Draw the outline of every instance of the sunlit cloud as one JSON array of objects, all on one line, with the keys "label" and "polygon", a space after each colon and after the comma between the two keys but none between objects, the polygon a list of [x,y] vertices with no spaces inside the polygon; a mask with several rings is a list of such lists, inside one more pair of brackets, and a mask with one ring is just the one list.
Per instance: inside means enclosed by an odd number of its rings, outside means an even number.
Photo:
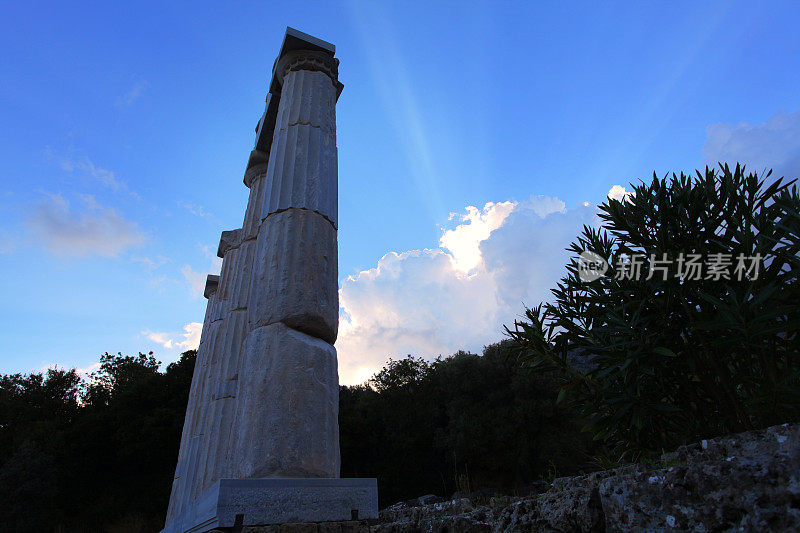
[{"label": "sunlit cloud", "polygon": [[429,358],[452,353],[460,348],[478,351],[486,344],[502,340],[502,324],[509,324],[523,312],[525,303],[532,305],[550,298],[550,292],[568,260],[567,246],[578,234],[584,224],[597,225],[596,207],[580,206],[568,210],[560,199],[543,196],[535,196],[521,202],[489,202],[481,208],[470,206],[454,218],[459,222],[455,228],[443,230],[439,248],[387,253],[379,260],[376,266],[344,279],[340,291],[341,318],[339,338],[336,344],[339,355],[341,382],[346,383],[362,383],[381,367],[389,357],[402,357],[408,354]]},{"label": "sunlit cloud", "polygon": [[499,203],[488,202],[481,210],[471,205],[465,208],[466,214],[451,213],[450,220],[456,219],[463,222],[453,229],[445,230],[439,241],[440,247],[449,251],[455,268],[459,271],[468,273],[482,264],[480,249],[480,243],[488,238],[493,231],[502,225],[506,218],[517,206],[516,202],[507,201]]},{"label": "sunlit cloud", "polygon": [[624,186],[620,185],[613,185],[609,191],[607,195],[608,198],[617,200],[621,202],[631,196],[635,195],[635,191],[628,191]]},{"label": "sunlit cloud", "polygon": [[183,333],[167,332],[155,332],[148,330],[141,331],[141,335],[169,350],[175,349],[179,349],[183,351],[195,349],[199,346],[203,323],[191,322],[183,326]]}]

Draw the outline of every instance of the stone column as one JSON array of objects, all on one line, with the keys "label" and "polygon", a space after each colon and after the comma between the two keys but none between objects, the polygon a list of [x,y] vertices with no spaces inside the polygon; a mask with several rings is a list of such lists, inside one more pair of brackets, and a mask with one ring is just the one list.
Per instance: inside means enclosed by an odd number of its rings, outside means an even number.
[{"label": "stone column", "polygon": [[235,413],[235,403],[239,366],[239,356],[247,331],[247,305],[258,230],[261,222],[261,209],[267,165],[266,154],[253,149],[244,178],[245,185],[251,189],[242,229],[222,232],[217,255],[223,259],[222,276],[208,275],[204,295],[208,300],[182,435],[181,443],[166,522],[170,522],[189,503],[221,477],[230,475],[231,436]]},{"label": "stone column", "polygon": [[201,462],[202,481],[199,488],[200,494],[221,478],[231,476],[232,442],[235,423],[238,382],[241,362],[240,358],[245,338],[248,332],[248,307],[250,282],[256,246],[266,170],[266,155],[254,150],[251,155],[243,182],[251,189],[241,229],[223,232],[218,249],[218,256],[224,259],[219,291],[221,299],[228,301],[220,350],[220,363],[213,376],[211,399],[208,418],[214,429],[213,434],[207,439]]},{"label": "stone column", "polygon": [[338,478],[340,465],[338,425],[338,380],[335,342],[338,326],[338,287],[336,227],[337,222],[338,184],[335,121],[335,104],[341,86],[338,81],[338,61],[329,54],[305,50],[286,52],[277,63],[273,75],[282,88],[268,165],[250,289],[248,313],[249,329],[241,360],[233,470],[234,478],[304,477]]},{"label": "stone column", "polygon": [[220,328],[219,340],[212,359],[213,371],[209,373],[208,384],[209,391],[206,418],[209,430],[202,442],[203,446],[198,456],[198,468],[194,494],[199,495],[223,475],[226,465],[226,454],[230,444],[230,432],[238,365],[238,358],[242,340],[246,331],[246,308],[237,307],[238,303],[233,301],[234,288],[241,283],[242,272],[240,252],[241,230],[223,231],[217,253],[223,260],[217,297],[225,303],[223,324]]},{"label": "stone column", "polygon": [[288,27],[270,81],[265,110],[256,129],[255,149],[251,152],[244,180],[251,190],[242,228],[223,233],[218,254],[223,258],[222,276],[207,286],[208,303],[167,520],[163,533],[183,533],[238,526],[301,522],[317,522],[377,517],[377,485],[375,479],[339,479],[338,390],[337,357],[333,346],[338,328],[337,255],[337,169],[335,105],[342,86],[338,81],[338,62],[334,45]]},{"label": "stone column", "polygon": [[203,399],[208,367],[207,356],[210,343],[207,339],[214,316],[215,295],[218,287],[219,277],[214,275],[208,275],[203,296],[209,300],[204,319],[201,341],[198,347],[182,434],[181,444],[167,515],[167,522],[171,521],[182,510],[191,487],[187,487],[187,478],[194,476],[188,472],[188,465],[192,462],[193,456],[196,451],[196,435],[203,432],[198,430],[198,425],[203,422],[199,417],[200,409]]},{"label": "stone column", "polygon": [[210,324],[201,333],[204,347],[204,369],[196,379],[201,382],[197,408],[194,414],[196,421],[193,425],[194,430],[190,437],[190,444],[185,481],[184,506],[202,493],[203,483],[203,467],[210,438],[214,436],[216,431],[216,421],[211,418],[212,403],[214,395],[214,385],[222,354],[228,302],[223,293],[222,276],[214,276],[216,283],[213,296],[209,301]]}]

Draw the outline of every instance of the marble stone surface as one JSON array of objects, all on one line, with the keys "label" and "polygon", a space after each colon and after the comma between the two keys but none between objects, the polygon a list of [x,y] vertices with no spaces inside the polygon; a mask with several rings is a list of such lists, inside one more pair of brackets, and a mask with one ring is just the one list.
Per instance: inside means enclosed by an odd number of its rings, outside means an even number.
[{"label": "marble stone surface", "polygon": [[335,126],[335,112],[336,90],[330,77],[324,72],[300,70],[286,73],[271,150],[261,213],[262,219],[272,214],[291,207],[315,211],[331,221],[335,228],[338,224],[338,171]]},{"label": "marble stone surface", "polygon": [[299,124],[309,125],[320,129],[325,133],[336,136],[336,117],[335,112],[336,96],[335,87],[332,80],[328,74],[322,72],[305,70],[287,72],[284,76],[281,93],[285,100],[279,108],[276,123],[276,129],[284,129]]},{"label": "marble stone surface", "polygon": [[252,272],[253,268],[256,249],[256,238],[240,242],[237,255],[235,268],[238,275],[232,282],[228,290],[229,307],[231,311],[236,310],[245,310],[248,306]]},{"label": "marble stone surface", "polygon": [[257,328],[250,332],[246,341],[239,376],[240,391],[236,420],[237,433],[232,477],[241,478],[286,477],[339,477],[340,463],[338,420],[338,379],[336,350],[331,344],[277,323]]},{"label": "marble stone surface", "polygon": [[261,211],[266,183],[267,166],[263,165],[258,165],[257,167],[249,168],[246,172],[248,186],[250,190],[242,227],[242,240],[255,239],[261,222]]},{"label": "marble stone surface", "polygon": [[243,181],[250,191],[241,229],[222,232],[217,255],[223,258],[220,276],[209,276],[204,295],[209,298],[187,410],[165,532],[207,531],[216,527],[231,527],[240,514],[246,525],[352,519],[354,509],[361,518],[377,517],[377,486],[374,479],[339,480],[338,387],[337,356],[334,346],[338,330],[338,182],[335,105],[342,88],[334,46],[289,28],[274,67],[265,111],[257,127],[256,148],[251,151]]},{"label": "marble stone surface", "polygon": [[209,384],[210,390],[206,414],[206,419],[214,425],[209,427],[198,460],[199,490],[204,491],[217,480],[223,477],[230,477],[229,457],[233,446],[232,440],[236,410],[236,399],[238,388],[238,375],[243,342],[247,332],[247,317],[246,310],[236,310],[228,313],[224,322],[224,331],[221,336],[220,345],[217,351],[220,355],[219,363]]},{"label": "marble stone surface", "polygon": [[233,230],[228,230],[222,232],[218,247],[217,256],[221,258],[224,258],[227,251],[234,247],[238,247],[241,240],[241,229],[237,229]]},{"label": "marble stone surface", "polygon": [[212,275],[210,273],[207,277],[206,282],[204,289],[204,297],[208,299],[217,291],[218,287],[219,279],[219,275]]},{"label": "marble stone surface", "polygon": [[378,517],[377,482],[373,478],[350,479],[313,479],[294,478],[288,479],[273,478],[269,479],[220,479],[163,529],[161,533],[199,532],[239,525],[261,525],[294,522],[322,522],[351,520],[355,516],[359,519],[373,519]]},{"label": "marble stone surface", "polygon": [[[205,373],[207,369],[207,349],[209,345],[208,336],[212,322],[211,318],[213,306],[210,300],[206,310],[203,326],[204,334],[201,338],[197,353],[187,406],[177,464],[174,476],[167,516],[167,522],[171,521],[180,511],[185,502],[187,490],[188,465],[191,460],[192,453],[190,441],[197,431],[199,408],[205,384]],[[218,277],[214,275],[214,280],[206,285],[206,297],[210,299],[214,298],[216,292]]]},{"label": "marble stone surface", "polygon": [[333,344],[338,333],[338,271],[336,231],[327,220],[315,212],[301,209],[291,209],[270,215],[262,223],[259,233],[253,268],[250,297],[248,309],[251,329],[278,322]]}]

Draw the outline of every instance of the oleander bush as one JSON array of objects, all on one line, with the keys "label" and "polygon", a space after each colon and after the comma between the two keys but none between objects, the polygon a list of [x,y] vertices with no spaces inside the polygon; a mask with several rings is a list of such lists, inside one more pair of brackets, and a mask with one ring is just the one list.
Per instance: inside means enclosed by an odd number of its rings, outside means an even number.
[{"label": "oleander bush", "polygon": [[[525,318],[505,329],[517,345],[520,358],[533,370],[559,371],[562,377],[559,398],[583,419],[586,430],[618,455],[634,456],[671,449],[685,442],[800,419],[800,282],[800,201],[794,181],[766,181],[771,175],[746,172],[744,166],[722,166],[689,176],[682,173],[633,186],[633,194],[622,200],[610,199],[599,207],[600,229],[586,227],[569,249],[577,256],[587,250],[608,261],[607,274],[587,282],[585,262],[576,256],[566,268],[567,272],[553,291],[553,301],[526,309]],[[590,365],[582,371],[574,366],[576,357]]]}]

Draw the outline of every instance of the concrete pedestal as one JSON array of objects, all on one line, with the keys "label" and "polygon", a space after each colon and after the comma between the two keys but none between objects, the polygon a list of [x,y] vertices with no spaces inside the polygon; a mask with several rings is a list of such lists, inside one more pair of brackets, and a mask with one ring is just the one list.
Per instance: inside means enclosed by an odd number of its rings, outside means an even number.
[{"label": "concrete pedestal", "polygon": [[231,527],[235,525],[264,525],[281,523],[343,521],[378,517],[377,481],[373,478],[265,478],[261,479],[220,479],[172,520],[160,533],[201,533],[217,528]]}]

